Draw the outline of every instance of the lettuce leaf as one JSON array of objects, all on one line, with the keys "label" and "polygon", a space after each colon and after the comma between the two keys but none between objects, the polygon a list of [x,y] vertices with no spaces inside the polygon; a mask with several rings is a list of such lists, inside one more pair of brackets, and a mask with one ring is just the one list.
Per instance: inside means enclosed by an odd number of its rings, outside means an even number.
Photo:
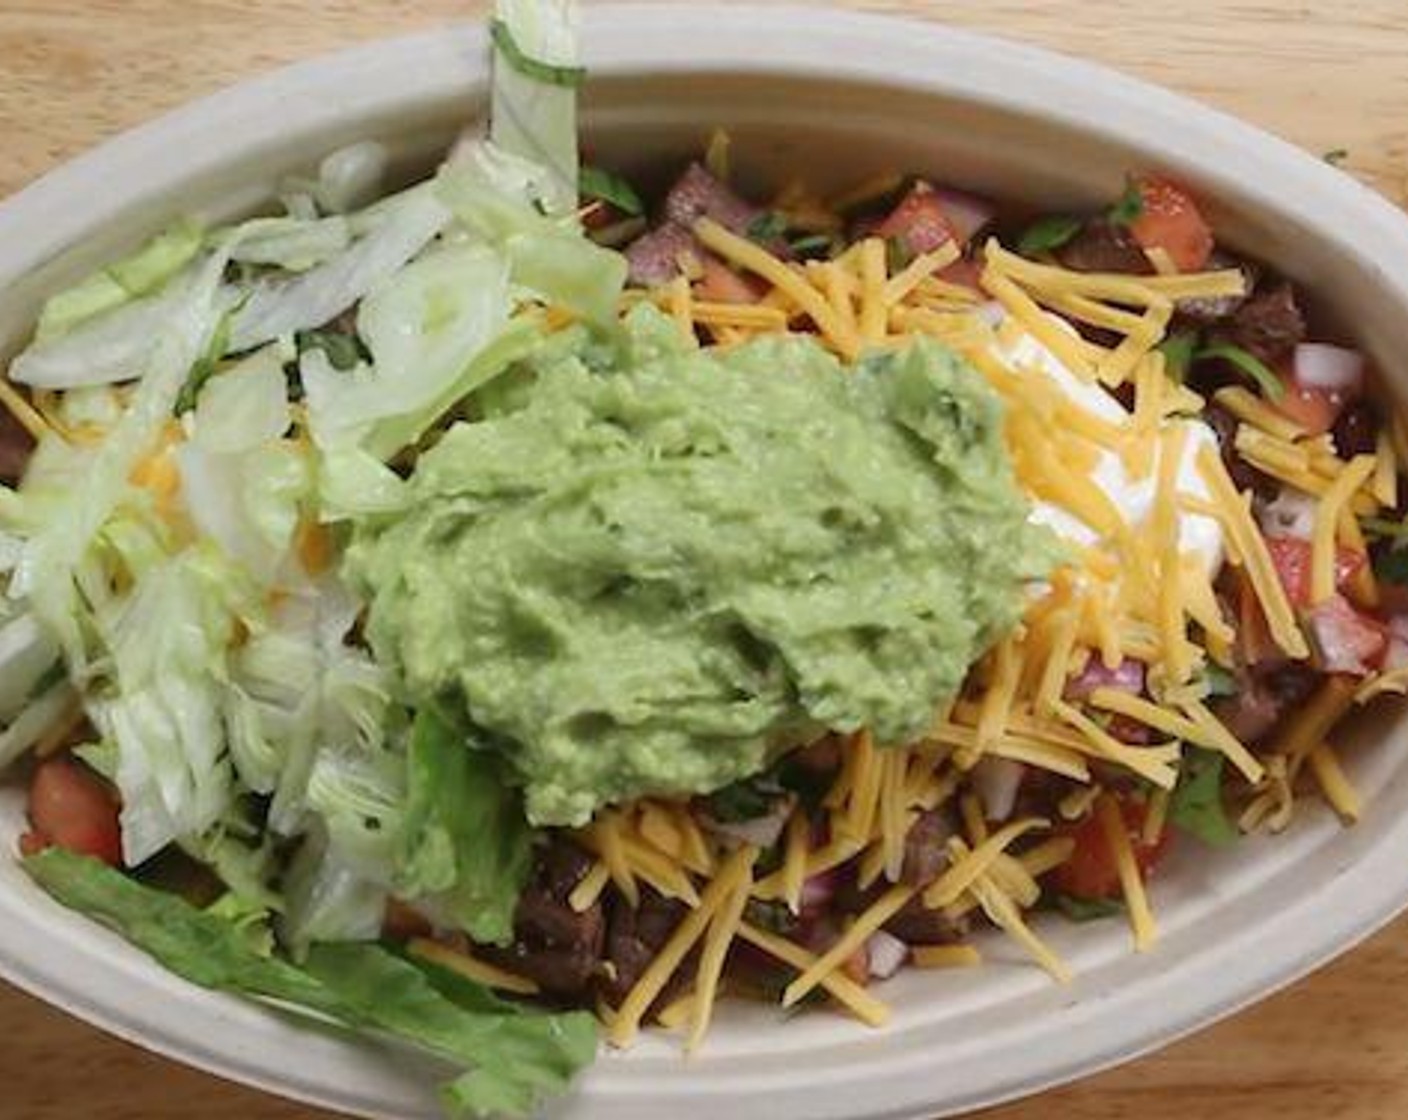
[{"label": "lettuce leaf", "polygon": [[550,1096],[566,1090],[572,1077],[594,1058],[596,1042],[595,1026],[587,1013],[550,1014],[508,1004],[485,989],[440,970],[417,965],[380,946],[367,944],[322,944],[313,946],[302,968],[263,952],[246,912],[231,913],[223,906],[201,911],[178,898],[144,886],[94,860],[52,848],[22,863],[35,882],[60,903],[108,926],[180,977],[207,988],[268,1000],[352,1027],[384,1032],[412,1046],[471,1069],[444,1089],[444,1102],[456,1117],[527,1116]]},{"label": "lettuce leaf", "polygon": [[223,709],[228,649],[235,631],[234,588],[229,566],[197,549],[175,556],[144,575],[111,624],[107,638],[114,680],[110,695],[90,702],[90,713],[103,738],[119,748],[117,784],[122,795],[121,825],[125,861],[134,867],[176,840],[202,834],[215,825],[230,806],[233,776],[227,754]]},{"label": "lettuce leaf", "polygon": [[408,782],[401,847],[401,889],[411,897],[429,897],[476,941],[503,944],[512,937],[514,911],[529,871],[534,833],[526,822],[519,793],[508,785],[499,759],[489,752],[476,750],[455,728],[426,708],[417,712],[410,737]]}]

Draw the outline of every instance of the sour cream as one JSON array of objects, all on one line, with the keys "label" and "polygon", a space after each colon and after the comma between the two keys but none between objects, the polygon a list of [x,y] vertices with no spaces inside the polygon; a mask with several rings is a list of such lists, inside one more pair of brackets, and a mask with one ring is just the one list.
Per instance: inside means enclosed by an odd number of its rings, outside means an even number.
[{"label": "sour cream", "polygon": [[[1129,424],[1132,416],[1104,386],[1082,380],[1031,334],[1013,331],[1008,323],[991,349],[993,355],[1016,370],[1041,369],[1069,400],[1095,418],[1117,425]],[[1104,493],[1135,532],[1146,526],[1152,517],[1162,445],[1151,458],[1152,467],[1144,478],[1133,477],[1119,455],[1101,448],[1090,481]],[[1197,466],[1197,458],[1202,447],[1218,448],[1217,436],[1209,425],[1198,419],[1169,419],[1163,425],[1164,431],[1179,425],[1188,430],[1176,475],[1177,494],[1207,501],[1212,496]],[[1211,577],[1219,570],[1226,556],[1222,528],[1214,518],[1179,510],[1179,553],[1199,557]],[[1065,541],[1084,546],[1099,543],[1101,534],[1071,513],[1049,502],[1037,500],[1030,520],[1048,527]]]}]

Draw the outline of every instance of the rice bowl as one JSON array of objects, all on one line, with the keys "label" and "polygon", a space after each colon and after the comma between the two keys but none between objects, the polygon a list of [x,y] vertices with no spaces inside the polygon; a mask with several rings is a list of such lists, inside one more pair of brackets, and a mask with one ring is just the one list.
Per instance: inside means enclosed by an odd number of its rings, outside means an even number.
[{"label": "rice bowl", "polygon": [[[789,17],[646,13],[603,13],[589,26],[589,61],[597,79],[587,125],[601,153],[685,151],[716,123],[732,129],[740,147],[762,153],[788,142],[791,163],[844,134],[874,166],[918,152],[972,189],[997,189],[1020,168],[1042,182],[1040,196],[1083,202],[1130,165],[1160,165],[1191,181],[1222,208],[1217,222],[1240,248],[1264,255],[1293,276],[1316,276],[1392,380],[1393,336],[1406,297],[1380,266],[1404,238],[1401,218],[1352,182],[1277,144],[1172,98],[1102,74],[1112,108],[1099,130],[1086,130],[1085,67],[981,40],[852,17],[810,18],[806,34],[777,23],[786,56],[759,65],[749,52],[760,23]],[[1279,845],[1242,849],[1235,858],[1174,864],[1158,899],[1168,936],[1155,957],[1126,961],[1119,931],[1067,947],[1081,980],[1070,991],[1052,991],[1026,972],[996,968],[981,977],[919,977],[894,984],[897,1019],[882,1043],[812,1020],[764,1035],[766,1017],[745,1009],[731,1015],[695,1064],[677,1069],[667,1048],[652,1043],[595,1071],[568,1109],[647,1115],[662,1107],[725,1105],[751,1114],[890,1115],[960,1109],[1029,1090],[1147,1048],[1281,984],[1386,919],[1401,903],[1391,860],[1401,785],[1390,750],[1357,753],[1355,776],[1375,809],[1358,831],[1341,835],[1327,819],[1309,819]],[[0,222],[8,232],[4,274],[24,277],[4,310],[6,338],[17,341],[38,297],[82,271],[85,262],[57,259],[37,272],[31,269],[92,230],[123,226],[125,244],[159,224],[125,225],[122,217],[140,201],[154,218],[213,199],[255,198],[309,151],[368,134],[449,135],[474,57],[461,33],[394,44],[293,71],[188,111],[72,166],[9,204]],[[145,1010],[118,1012],[117,984],[173,984],[127,953],[113,966],[93,957],[94,977],[69,969],[62,982],[20,946],[40,944],[25,923],[116,953],[115,943],[63,918],[14,882],[6,958],[16,979],[118,1030],[222,1072],[357,1112],[406,1114],[422,1099],[388,1065],[360,1066],[347,1077],[356,1049],[300,1032],[261,1014],[177,988],[171,1002],[124,1000]],[[144,147],[202,134],[218,115],[227,140],[244,121],[260,158],[185,143],[182,165],[152,165],[96,208],[66,207],[91,177],[144,166]],[[343,67],[360,70],[359,102],[308,103],[308,118],[285,116],[276,144],[258,130],[261,104],[333,80]],[[1005,144],[954,151],[947,123],[976,115]],[[689,93],[688,103],[658,97],[642,112],[642,91],[663,74]],[[200,1053],[191,1040],[213,1037],[206,1014],[226,1023],[224,1053]],[[807,109],[817,82],[833,81],[833,105],[825,112]],[[1260,196],[1254,183],[1296,181],[1295,198]],[[872,44],[836,74],[836,42]],[[1073,166],[1047,156],[1067,149],[1073,135],[1090,159]],[[1250,950],[1269,928],[1285,928],[1270,950]],[[298,1037],[297,1078],[275,1056],[292,1049]],[[1381,724],[1363,733],[1382,742],[1393,729]],[[891,108],[886,121],[871,112],[882,98]],[[1157,134],[1169,145],[1150,150],[1142,141]],[[673,39],[682,21],[699,32]],[[927,123],[915,133],[906,112]]]}]

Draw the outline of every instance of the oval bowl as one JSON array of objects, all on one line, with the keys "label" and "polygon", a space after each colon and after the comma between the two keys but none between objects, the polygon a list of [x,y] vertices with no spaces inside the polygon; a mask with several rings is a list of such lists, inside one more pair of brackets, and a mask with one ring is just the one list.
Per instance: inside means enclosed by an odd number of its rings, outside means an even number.
[{"label": "oval bowl", "polygon": [[[587,15],[585,129],[596,158],[646,176],[697,149],[714,125],[729,127],[748,176],[776,183],[794,172],[831,187],[884,167],[915,169],[969,189],[1061,207],[1110,197],[1129,168],[1167,169],[1198,191],[1225,242],[1272,263],[1313,292],[1318,313],[1341,323],[1374,358],[1391,390],[1408,387],[1408,352],[1399,343],[1408,317],[1408,220],[1379,196],[1289,145],[1193,102],[1091,65],[972,34],[875,17],[797,8],[690,5],[592,8]],[[668,1038],[649,1038],[629,1054],[606,1054],[551,1115],[639,1120],[660,1117],[874,1118],[948,1114],[1037,1091],[1147,1051],[1282,987],[1373,931],[1408,903],[1408,785],[1403,716],[1378,709],[1356,727],[1347,757],[1370,810],[1360,826],[1343,830],[1326,810],[1306,811],[1287,834],[1216,854],[1185,843],[1153,891],[1163,936],[1155,952],[1136,957],[1119,922],[1079,928],[1053,921],[1044,932],[1079,974],[1072,986],[1055,986],[995,938],[984,946],[990,965],[968,973],[905,973],[882,987],[896,1014],[889,1029],[872,1034],[841,1017],[817,1013],[786,1021],[763,1006],[727,1006],[704,1052],[685,1064]],[[464,27],[388,41],[287,69],[216,95],[125,135],[58,170],[0,206],[0,357],[18,349],[43,297],[183,213],[224,220],[270,200],[277,181],[356,137],[389,143],[407,174],[424,169],[486,101],[487,43],[482,27]],[[106,932],[52,904],[9,859],[0,859],[0,972],[16,984],[126,1039],[228,1078],[351,1114],[405,1118],[436,1116],[434,1064],[185,985]],[[13,852],[24,818],[18,791],[0,794],[0,847]]]}]

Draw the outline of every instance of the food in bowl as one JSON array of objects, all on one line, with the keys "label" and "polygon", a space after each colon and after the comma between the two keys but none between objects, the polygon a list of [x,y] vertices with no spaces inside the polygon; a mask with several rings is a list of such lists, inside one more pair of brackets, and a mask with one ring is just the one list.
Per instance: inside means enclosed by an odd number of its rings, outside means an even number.
[{"label": "food in bowl", "polygon": [[1355,701],[1402,684],[1394,607],[1400,431],[1374,408],[1357,354],[1307,338],[1295,291],[1219,252],[1189,195],[1163,178],[1139,177],[1108,213],[1032,221],[927,183],[867,184],[850,198],[818,200],[796,185],[759,207],[731,188],[722,141],[653,208],[601,171],[581,176],[588,203],[578,226],[571,39],[551,9],[504,10],[493,142],[467,144],[431,182],[373,202],[380,152],[365,144],[330,156],[316,180],[290,186],[285,215],[210,232],[181,226],[49,304],[7,390],[14,418],[40,439],[9,498],[11,758],[32,755],[27,869],[59,900],[109,923],[181,975],[403,1038],[473,1068],[446,1095],[459,1112],[525,1111],[592,1056],[595,1009],[618,1045],[652,1017],[702,1039],[721,989],[794,1004],[824,995],[868,1023],[886,1019],[877,981],[900,967],[974,964],[970,925],[990,919],[1061,976],[1031,912],[1053,906],[1081,919],[1124,911],[1141,946],[1155,934],[1145,886],[1175,830],[1212,843],[1287,820],[1299,781],[1314,781],[1346,817],[1359,811],[1325,736]]}]

